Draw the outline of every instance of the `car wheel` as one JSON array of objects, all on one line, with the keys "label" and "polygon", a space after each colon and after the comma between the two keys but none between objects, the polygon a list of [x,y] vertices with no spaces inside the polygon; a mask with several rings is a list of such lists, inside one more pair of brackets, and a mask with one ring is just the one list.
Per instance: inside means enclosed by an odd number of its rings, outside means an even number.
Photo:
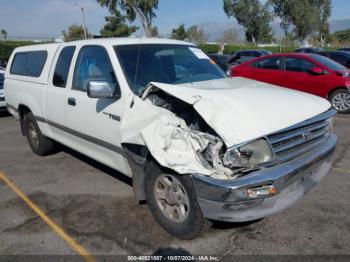
[{"label": "car wheel", "polygon": [[191,178],[187,175],[179,175],[172,172],[162,170],[158,165],[153,162],[152,161],[146,171],[146,197],[149,208],[152,214],[161,226],[170,234],[181,239],[192,239],[197,237],[210,227],[211,223],[207,220],[203,218],[200,208],[197,202]]},{"label": "car wheel", "polygon": [[329,99],[334,109],[335,109],[339,112],[337,113],[350,113],[350,93],[348,90],[344,89],[338,89],[331,94]]},{"label": "car wheel", "polygon": [[35,119],[34,118],[32,113],[27,113],[24,117],[23,121],[25,130],[25,133],[29,144],[31,148],[34,153],[40,156],[48,155],[50,153],[54,151],[55,147],[55,143],[51,140],[42,135],[42,134],[38,125]]}]

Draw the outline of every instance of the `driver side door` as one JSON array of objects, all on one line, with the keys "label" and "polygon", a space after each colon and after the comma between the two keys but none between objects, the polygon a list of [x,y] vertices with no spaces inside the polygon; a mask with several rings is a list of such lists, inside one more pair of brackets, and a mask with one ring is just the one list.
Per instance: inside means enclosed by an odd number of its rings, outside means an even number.
[{"label": "driver side door", "polygon": [[[67,93],[65,108],[66,121],[67,127],[65,131],[69,132],[71,136],[71,144],[74,149],[125,174],[127,170],[122,152],[120,130],[120,125],[123,115],[125,100],[121,94],[121,90],[109,56],[107,47],[100,45],[87,45],[81,47],[75,63],[73,76],[70,88]],[[114,90],[115,98],[90,98],[87,94],[87,87],[90,81],[106,81]]]},{"label": "driver side door", "polygon": [[324,85],[328,82],[326,75],[315,75],[310,73],[310,69],[318,66],[312,62],[304,58],[294,57],[285,57],[284,66],[284,81],[283,86],[293,89],[309,93],[316,95],[320,95],[321,90]]}]

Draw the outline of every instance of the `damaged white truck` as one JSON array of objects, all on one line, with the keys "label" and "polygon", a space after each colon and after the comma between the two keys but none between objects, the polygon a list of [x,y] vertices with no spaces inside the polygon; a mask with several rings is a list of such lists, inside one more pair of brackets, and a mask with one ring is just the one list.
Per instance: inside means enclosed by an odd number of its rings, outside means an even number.
[{"label": "damaged white truck", "polygon": [[337,139],[332,130],[332,116],[336,113],[326,100],[312,95],[242,78],[230,78],[197,47],[186,42],[162,39],[151,39],[113,38],[21,47],[16,49],[10,59],[5,76],[5,94],[8,111],[19,119],[22,132],[27,138],[30,146],[37,155],[46,155],[52,152],[57,142],[76,150],[132,178],[135,198],[140,201],[146,200],[154,217],[165,230],[178,238],[189,239],[196,237],[214,220],[237,222],[258,220],[286,209],[308,192],[329,170]]}]

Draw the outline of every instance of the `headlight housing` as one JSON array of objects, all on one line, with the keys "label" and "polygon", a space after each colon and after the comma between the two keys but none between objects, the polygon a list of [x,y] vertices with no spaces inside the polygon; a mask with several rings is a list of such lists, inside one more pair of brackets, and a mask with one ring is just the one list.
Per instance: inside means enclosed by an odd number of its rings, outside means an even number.
[{"label": "headlight housing", "polygon": [[252,168],[261,164],[269,162],[273,160],[274,156],[271,147],[269,143],[266,139],[260,139],[253,141],[236,148],[230,149],[225,153],[223,160],[224,165],[231,167],[231,168],[240,167]]},{"label": "headlight housing", "polygon": [[333,133],[334,125],[333,121],[333,117],[330,118],[326,120],[328,123],[329,124],[328,129],[328,135],[332,134]]}]

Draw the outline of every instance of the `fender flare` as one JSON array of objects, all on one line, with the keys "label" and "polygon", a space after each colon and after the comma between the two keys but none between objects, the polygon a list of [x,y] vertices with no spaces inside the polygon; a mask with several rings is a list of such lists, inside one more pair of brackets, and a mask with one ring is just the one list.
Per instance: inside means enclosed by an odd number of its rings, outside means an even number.
[{"label": "fender flare", "polygon": [[140,202],[146,200],[145,190],[146,172],[146,168],[149,162],[153,160],[153,158],[148,150],[147,146],[143,145],[126,143],[123,143],[122,146],[124,153],[124,155],[131,169],[132,173],[132,183],[135,199]]}]

